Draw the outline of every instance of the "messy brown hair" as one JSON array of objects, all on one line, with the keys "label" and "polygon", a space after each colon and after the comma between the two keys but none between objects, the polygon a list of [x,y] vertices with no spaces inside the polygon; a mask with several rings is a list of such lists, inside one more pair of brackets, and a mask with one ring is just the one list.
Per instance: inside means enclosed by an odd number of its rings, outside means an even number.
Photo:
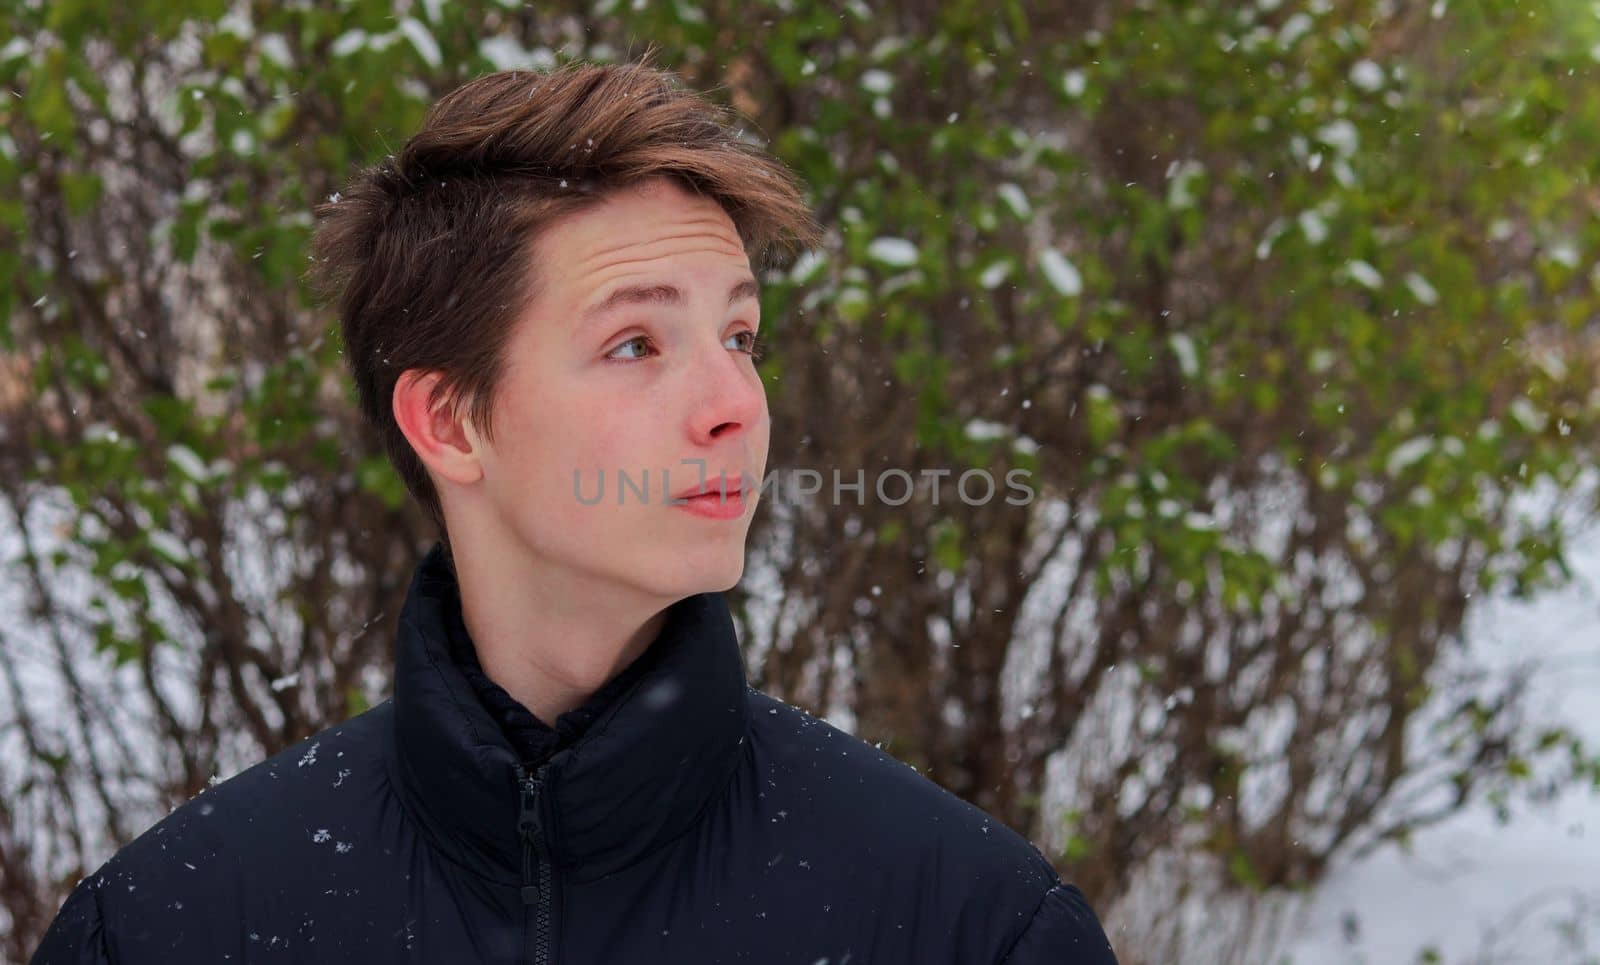
[{"label": "messy brown hair", "polygon": [[615,64],[570,63],[549,71],[504,70],[472,80],[437,101],[399,153],[359,170],[340,191],[315,208],[318,223],[312,243],[311,281],[327,300],[336,302],[346,361],[353,375],[363,418],[377,430],[399,477],[439,530],[447,554],[451,549],[436,488],[394,419],[391,399],[399,376],[413,368],[442,374],[429,399],[430,409],[445,401],[491,442],[495,393],[513,323],[540,288],[533,246],[543,231],[559,219],[592,206],[614,190],[661,175],[719,203],[733,222],[754,265],[762,264],[775,244],[790,250],[818,243],[819,231],[796,177],[782,162],[741,136],[737,115],[651,63],[648,53],[636,63]]}]

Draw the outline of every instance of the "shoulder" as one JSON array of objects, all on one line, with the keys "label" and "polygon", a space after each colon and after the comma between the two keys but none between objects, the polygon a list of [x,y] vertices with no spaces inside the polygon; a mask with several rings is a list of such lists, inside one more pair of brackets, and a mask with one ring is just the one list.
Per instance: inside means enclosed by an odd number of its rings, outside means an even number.
[{"label": "shoulder", "polygon": [[858,882],[879,881],[877,889],[938,910],[943,923],[989,954],[1015,940],[1034,915],[1043,896],[1061,882],[1056,870],[1032,842],[990,814],[946,790],[903,761],[801,709],[751,689],[752,749],[765,807],[781,809],[785,823],[800,822],[793,832],[810,841],[826,840],[828,853],[849,855],[851,877]]},{"label": "shoulder", "polygon": [[1102,926],[1082,891],[1070,883],[1058,883],[1047,892],[1020,935],[1002,959],[1002,965],[1117,965],[1116,957]]},{"label": "shoulder", "polygon": [[274,894],[291,876],[299,880],[346,859],[372,836],[374,796],[387,793],[388,782],[383,745],[392,708],[387,700],[364,713],[304,739],[204,791],[172,811],[118,851],[80,886],[94,890],[110,946],[137,936],[156,941],[179,934],[209,908],[230,908],[235,915],[259,896]]},{"label": "shoulder", "polygon": [[319,825],[348,823],[361,818],[364,810],[356,806],[364,790],[387,783],[382,742],[392,706],[386,701],[364,713],[305,738],[241,772],[206,789],[165,816],[119,852],[114,859],[131,868],[169,862],[175,854],[205,860],[238,857],[255,848],[282,849],[292,842],[267,836],[268,831],[283,834],[303,826],[305,841],[319,844]]},{"label": "shoulder", "polygon": [[1040,895],[1057,877],[1044,855],[1027,839],[985,811],[949,791],[887,752],[803,710],[751,689],[753,739],[764,751],[775,780],[786,779],[820,809],[849,816],[848,826],[890,848],[923,848],[933,844],[953,858],[971,859],[973,867],[990,866],[1020,878]]},{"label": "shoulder", "polygon": [[798,834],[809,840],[827,839],[833,852],[855,856],[847,872],[852,883],[878,882],[865,890],[933,911],[952,960],[1027,965],[1116,965],[1102,927],[1081,889],[1063,881],[1043,853],[1028,839],[989,814],[938,785],[905,762],[803,710],[751,688],[752,748],[764,810],[786,822],[798,820],[806,825]]}]

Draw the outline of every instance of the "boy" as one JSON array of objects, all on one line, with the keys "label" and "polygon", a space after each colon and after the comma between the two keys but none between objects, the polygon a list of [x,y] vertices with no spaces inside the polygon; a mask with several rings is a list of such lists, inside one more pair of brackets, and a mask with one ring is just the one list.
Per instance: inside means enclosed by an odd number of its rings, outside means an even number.
[{"label": "boy", "polygon": [[[365,171],[320,211],[316,264],[338,299],[345,349],[362,401],[404,483],[443,533],[417,568],[398,622],[395,696],[200,794],[122,850],[72,892],[35,957],[35,963],[320,962],[1107,964],[1115,958],[1089,905],[1025,839],[870,745],[749,687],[723,591],[737,583],[769,446],[769,411],[755,364],[760,301],[751,259],[776,240],[814,243],[818,233],[793,177],[779,161],[735,137],[725,115],[662,71],[638,64],[490,74],[443,97],[399,154]],[[646,485],[619,489],[618,472]]]}]

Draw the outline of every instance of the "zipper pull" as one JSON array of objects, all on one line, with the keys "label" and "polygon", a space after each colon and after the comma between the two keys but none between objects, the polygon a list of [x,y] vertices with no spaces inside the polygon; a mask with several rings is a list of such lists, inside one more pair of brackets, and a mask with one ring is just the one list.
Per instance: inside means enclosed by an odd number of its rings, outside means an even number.
[{"label": "zipper pull", "polygon": [[539,900],[539,890],[534,878],[533,869],[535,843],[540,829],[538,803],[541,781],[539,775],[528,775],[519,764],[517,771],[519,777],[520,795],[518,830],[522,840],[523,876],[524,883],[521,888],[521,899],[524,904],[533,904]]},{"label": "zipper pull", "polygon": [[538,834],[540,827],[539,821],[538,802],[540,787],[540,779],[536,776],[530,776],[523,779],[518,825],[519,832],[527,840]]}]

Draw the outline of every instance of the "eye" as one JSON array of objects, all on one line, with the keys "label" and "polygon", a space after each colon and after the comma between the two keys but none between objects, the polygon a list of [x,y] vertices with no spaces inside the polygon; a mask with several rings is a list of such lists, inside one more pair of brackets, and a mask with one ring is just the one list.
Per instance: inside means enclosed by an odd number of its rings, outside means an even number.
[{"label": "eye", "polygon": [[743,330],[732,335],[729,339],[738,339],[742,337],[746,339],[742,344],[734,347],[749,354],[753,360],[759,361],[763,354],[763,344],[758,334],[751,330]]},{"label": "eye", "polygon": [[639,335],[631,338],[621,343],[605,356],[609,360],[623,362],[639,360],[640,356],[631,357],[617,357],[616,353],[631,346],[651,346],[653,352],[653,341],[648,335]]}]

